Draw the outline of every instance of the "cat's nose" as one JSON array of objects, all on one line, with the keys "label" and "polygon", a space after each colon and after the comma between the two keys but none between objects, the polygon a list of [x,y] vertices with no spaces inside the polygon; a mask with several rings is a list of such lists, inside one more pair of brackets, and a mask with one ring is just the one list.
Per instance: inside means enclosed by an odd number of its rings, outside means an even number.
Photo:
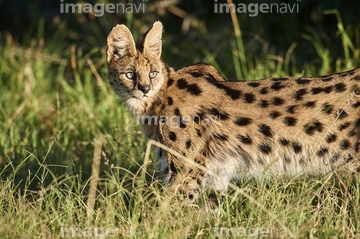
[{"label": "cat's nose", "polygon": [[143,85],[139,84],[138,87],[138,89],[144,93],[145,94],[146,94],[150,91],[151,87],[150,85]]}]

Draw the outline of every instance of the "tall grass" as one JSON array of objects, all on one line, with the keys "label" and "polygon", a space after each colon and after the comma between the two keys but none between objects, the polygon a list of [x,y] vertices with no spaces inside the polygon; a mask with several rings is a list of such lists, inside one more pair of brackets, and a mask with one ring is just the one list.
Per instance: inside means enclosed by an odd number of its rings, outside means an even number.
[{"label": "tall grass", "polygon": [[[151,162],[143,178],[143,160],[145,156],[146,142],[138,125],[109,87],[106,80],[105,47],[85,51],[75,45],[64,45],[54,39],[46,42],[43,37],[43,23],[40,22],[37,38],[29,41],[31,46],[25,48],[17,44],[10,35],[5,36],[0,61],[0,215],[0,238],[95,238],[228,238],[355,238],[360,229],[360,181],[350,175],[333,173],[317,177],[303,175],[288,179],[274,179],[266,182],[250,181],[240,182],[227,193],[219,196],[221,202],[215,211],[206,211],[205,206],[183,207],[163,189],[157,178],[155,156],[150,156]],[[319,71],[307,63],[304,72],[297,72],[291,63],[296,43],[291,46],[285,57],[268,54],[264,43],[261,59],[247,60],[240,34],[236,34],[232,51],[242,55],[229,56],[229,63],[233,58],[238,78],[258,78],[277,75],[282,76],[290,72],[298,74],[312,74]],[[356,52],[339,22],[339,30],[344,43],[345,59],[339,59],[341,70],[353,66],[342,63],[350,62]],[[312,41],[323,63],[320,73],[327,71],[330,57],[320,39],[310,32],[307,39]],[[93,160],[101,164],[95,192],[91,178]],[[206,56],[197,56],[217,61],[210,51],[206,51]],[[164,52],[172,46],[164,45]]]}]

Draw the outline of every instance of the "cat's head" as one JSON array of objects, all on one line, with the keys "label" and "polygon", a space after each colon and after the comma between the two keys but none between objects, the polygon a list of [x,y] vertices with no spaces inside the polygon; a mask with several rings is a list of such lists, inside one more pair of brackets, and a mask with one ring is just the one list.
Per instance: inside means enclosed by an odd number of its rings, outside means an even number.
[{"label": "cat's head", "polygon": [[160,59],[162,44],[161,40],[163,28],[161,23],[158,21],[153,24],[152,28],[135,42],[131,33],[125,25],[118,25],[114,27],[108,36],[107,43],[108,80],[114,90],[125,102],[129,107],[133,114],[140,114],[144,113],[146,108],[157,96],[164,82],[164,76],[163,71],[164,65]]}]

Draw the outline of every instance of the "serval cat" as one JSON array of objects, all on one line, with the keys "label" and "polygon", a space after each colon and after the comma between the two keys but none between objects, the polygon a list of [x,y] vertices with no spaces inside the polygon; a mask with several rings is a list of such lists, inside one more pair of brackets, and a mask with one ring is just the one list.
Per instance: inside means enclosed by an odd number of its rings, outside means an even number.
[{"label": "serval cat", "polygon": [[184,192],[186,203],[194,203],[203,189],[210,189],[216,191],[227,190],[230,180],[248,177],[262,177],[266,175],[294,175],[302,172],[311,173],[323,173],[343,166],[352,165],[351,169],[355,169],[355,164],[360,159],[360,69],[318,77],[301,77],[271,78],[254,81],[227,81],[213,66],[201,63],[175,70],[161,61],[163,25],[159,22],[155,22],[150,30],[135,42],[129,29],[123,25],[114,26],[107,39],[108,80],[111,86],[126,104],[133,115],[140,119],[144,133],[148,139],[152,139],[161,143],[201,166],[197,167],[180,157],[158,147],[157,152],[161,162],[164,182],[171,190]]}]

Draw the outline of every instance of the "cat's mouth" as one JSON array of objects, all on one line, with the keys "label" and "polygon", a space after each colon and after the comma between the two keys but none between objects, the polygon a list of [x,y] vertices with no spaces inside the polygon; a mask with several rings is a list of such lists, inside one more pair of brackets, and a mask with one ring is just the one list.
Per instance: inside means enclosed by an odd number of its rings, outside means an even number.
[{"label": "cat's mouth", "polygon": [[143,96],[139,98],[141,100],[145,100],[149,98],[149,96],[144,94]]},{"label": "cat's mouth", "polygon": [[132,95],[131,96],[136,99],[141,100],[145,100],[149,98],[150,98],[149,94],[144,94],[143,92],[139,91],[134,91]]},{"label": "cat's mouth", "polygon": [[150,90],[151,91],[145,93],[139,90],[135,90],[131,92],[129,92],[132,97],[137,99],[140,100],[147,100],[151,98],[155,97],[158,92],[156,89],[154,89]]}]

